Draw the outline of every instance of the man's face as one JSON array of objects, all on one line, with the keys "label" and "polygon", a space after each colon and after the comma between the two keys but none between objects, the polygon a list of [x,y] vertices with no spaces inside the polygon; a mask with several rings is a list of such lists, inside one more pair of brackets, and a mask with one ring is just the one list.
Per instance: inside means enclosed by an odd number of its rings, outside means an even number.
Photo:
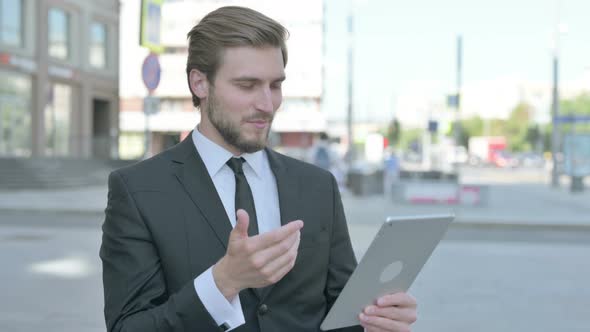
[{"label": "man's face", "polygon": [[250,153],[260,150],[265,147],[274,115],[282,101],[282,94],[281,85],[285,77],[283,60],[280,48],[270,47],[263,48],[243,47],[226,48],[213,84],[209,84],[208,94],[204,101],[201,123],[199,129],[206,136],[235,154]]}]

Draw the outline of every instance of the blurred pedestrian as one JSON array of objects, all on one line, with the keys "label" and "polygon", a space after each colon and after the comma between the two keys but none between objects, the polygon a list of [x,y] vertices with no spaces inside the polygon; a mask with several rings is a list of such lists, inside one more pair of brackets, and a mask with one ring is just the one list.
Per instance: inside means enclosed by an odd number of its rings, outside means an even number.
[{"label": "blurred pedestrian", "polygon": [[321,132],[310,149],[308,156],[308,161],[317,166],[326,170],[330,171],[335,161],[336,157],[331,149],[328,135],[324,132]]},{"label": "blurred pedestrian", "polygon": [[386,147],[384,155],[384,196],[391,196],[393,192],[393,188],[395,184],[399,180],[400,168],[400,163],[399,159],[396,154],[393,147]]},{"label": "blurred pedestrian", "polygon": [[345,183],[346,167],[342,158],[337,152],[334,146],[337,143],[332,143],[329,137],[325,132],[321,132],[316,138],[313,145],[310,148],[307,154],[307,161],[319,167],[331,172],[335,178],[339,186],[340,192],[346,190]]}]

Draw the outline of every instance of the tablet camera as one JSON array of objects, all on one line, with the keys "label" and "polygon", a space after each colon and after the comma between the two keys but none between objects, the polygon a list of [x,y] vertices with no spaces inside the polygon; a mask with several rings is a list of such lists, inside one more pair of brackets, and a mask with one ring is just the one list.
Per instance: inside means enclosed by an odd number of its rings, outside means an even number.
[{"label": "tablet camera", "polygon": [[381,283],[386,283],[391,281],[395,279],[400,274],[403,269],[404,265],[402,261],[395,261],[387,266],[382,272],[380,275],[379,279]]}]

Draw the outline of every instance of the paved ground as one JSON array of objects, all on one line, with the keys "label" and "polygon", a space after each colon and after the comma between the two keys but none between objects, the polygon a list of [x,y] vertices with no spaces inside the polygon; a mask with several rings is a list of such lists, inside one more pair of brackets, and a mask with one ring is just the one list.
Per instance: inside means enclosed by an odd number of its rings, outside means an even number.
[{"label": "paved ground", "polygon": [[590,226],[590,194],[586,192],[579,194],[572,194],[564,189],[552,189],[543,184],[498,184],[489,186],[489,200],[485,206],[453,205],[411,204],[396,202],[383,196],[377,195],[365,197],[357,197],[349,195],[343,196],[343,202],[349,219],[361,222],[370,218],[380,218],[389,215],[427,214],[440,213],[453,213],[457,216],[456,223],[463,223],[513,225],[540,225],[560,227],[571,226]]},{"label": "paved ground", "polygon": [[20,190],[4,191],[0,190],[0,210],[9,211],[58,211],[98,213],[105,210],[107,198],[107,189],[106,184],[102,186],[67,189],[41,190]]},{"label": "paved ground", "polygon": [[[451,230],[436,250],[409,291],[419,300],[419,320],[414,330],[418,332],[437,331],[444,332],[467,331],[489,332],[502,331],[512,332],[533,331],[586,331],[590,323],[588,312],[590,293],[587,282],[590,277],[590,265],[584,263],[590,255],[590,231],[545,230],[525,231],[508,228],[483,229],[479,227],[459,227]],[[104,331],[102,312],[103,305],[100,262],[97,254],[100,243],[100,216],[89,214],[80,215],[48,213],[20,213],[1,215],[12,220],[17,218],[16,223],[0,223],[0,259],[4,267],[0,276],[0,331],[21,332],[57,332]],[[358,223],[350,222],[350,231],[357,256],[362,256],[378,227],[378,223]],[[74,215],[77,221],[69,220]]]}]

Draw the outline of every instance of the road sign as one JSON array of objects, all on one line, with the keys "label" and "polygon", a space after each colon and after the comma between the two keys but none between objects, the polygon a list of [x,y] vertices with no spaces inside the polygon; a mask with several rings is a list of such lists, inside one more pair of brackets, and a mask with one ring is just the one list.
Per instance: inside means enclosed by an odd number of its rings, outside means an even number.
[{"label": "road sign", "polygon": [[452,95],[448,95],[447,98],[447,106],[450,108],[458,108],[460,101],[460,95],[458,94],[454,94]]},{"label": "road sign", "polygon": [[160,106],[160,99],[156,97],[150,96],[148,96],[144,98],[143,103],[143,110],[146,115],[153,115],[159,112]]},{"label": "road sign", "polygon": [[564,165],[565,173],[574,176],[585,176],[590,175],[590,135],[572,135],[564,136],[564,159],[565,163]]},{"label": "road sign", "polygon": [[154,91],[158,86],[160,81],[161,71],[159,60],[157,55],[151,52],[145,59],[142,66],[142,78],[144,83],[146,87],[150,93]]},{"label": "road sign", "polygon": [[163,52],[164,48],[161,44],[161,15],[163,0],[142,0],[141,3],[140,30],[140,45],[147,48],[152,52],[159,54]]},{"label": "road sign", "polygon": [[437,133],[438,131],[438,123],[437,121],[429,120],[428,123],[428,131],[431,133]]},{"label": "road sign", "polygon": [[567,123],[586,122],[590,122],[590,115],[561,115],[563,116],[558,116],[554,117],[554,122],[557,123]]}]

